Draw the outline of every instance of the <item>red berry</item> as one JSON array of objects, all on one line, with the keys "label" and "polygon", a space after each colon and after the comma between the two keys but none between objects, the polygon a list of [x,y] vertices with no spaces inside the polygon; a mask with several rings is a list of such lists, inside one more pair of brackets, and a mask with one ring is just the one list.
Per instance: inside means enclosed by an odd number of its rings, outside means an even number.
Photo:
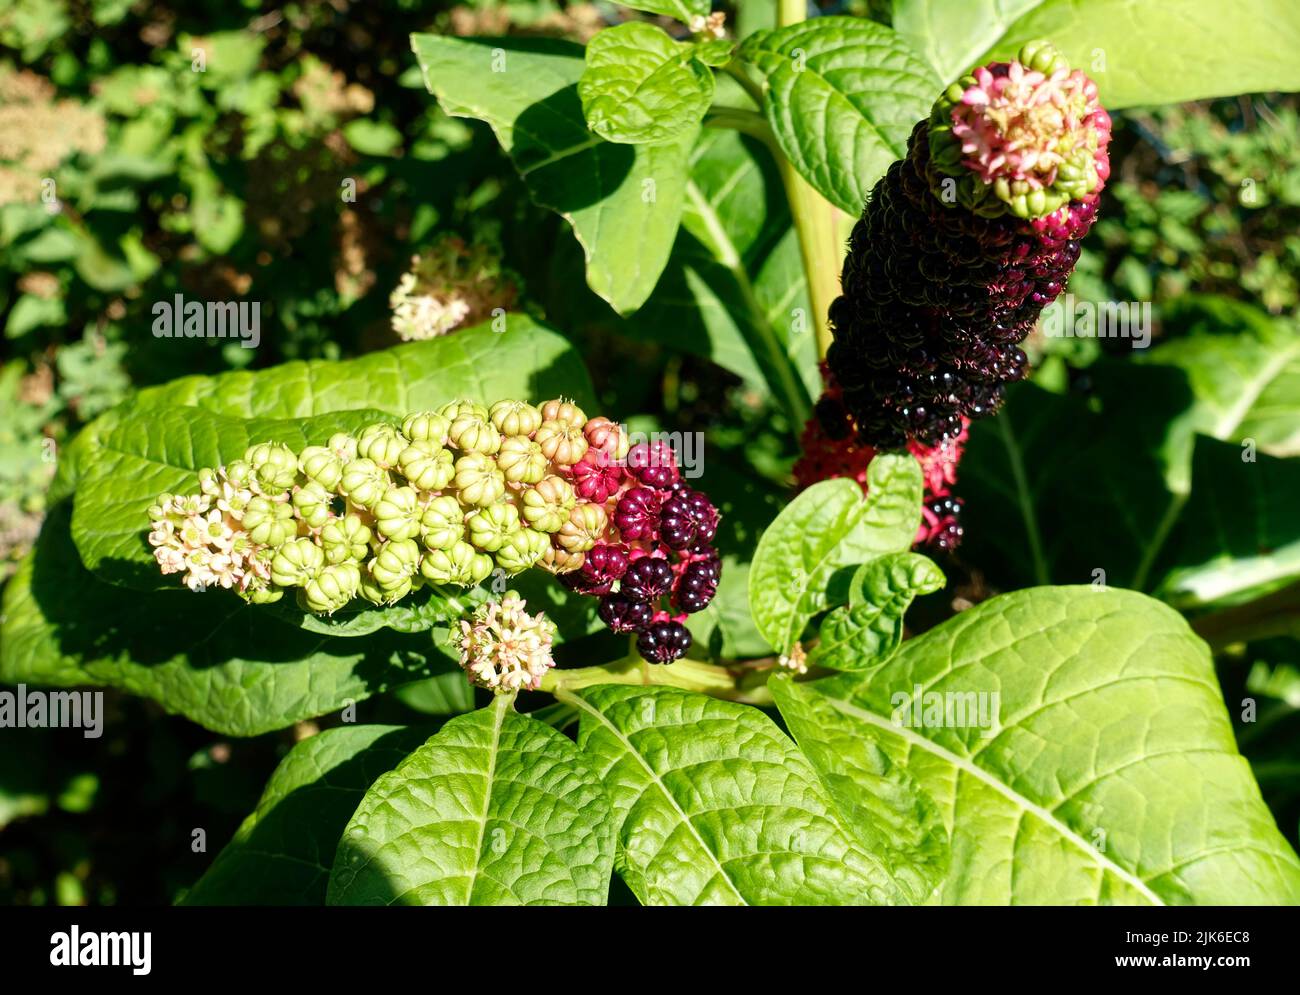
[{"label": "red berry", "polygon": [[667,488],[679,479],[678,469],[675,455],[670,445],[661,441],[649,443],[640,443],[629,450],[626,462],[629,474],[644,484],[657,488]]},{"label": "red berry", "polygon": [[622,539],[628,541],[642,539],[653,540],[658,538],[660,507],[661,503],[659,493],[648,487],[638,487],[629,491],[620,498],[614,513],[614,521]]}]

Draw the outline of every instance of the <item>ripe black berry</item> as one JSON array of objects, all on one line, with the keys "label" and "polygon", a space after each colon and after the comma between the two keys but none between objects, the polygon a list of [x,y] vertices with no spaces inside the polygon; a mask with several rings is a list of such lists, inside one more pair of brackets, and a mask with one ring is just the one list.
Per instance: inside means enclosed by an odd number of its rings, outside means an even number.
[{"label": "ripe black berry", "polygon": [[621,580],[620,591],[632,598],[654,604],[668,592],[673,582],[673,571],[666,559],[650,556],[643,556],[629,565]]},{"label": "ripe black berry", "polygon": [[655,612],[649,603],[631,598],[623,593],[607,594],[601,598],[598,608],[599,616],[611,630],[617,633],[625,633],[642,629],[650,623]]},{"label": "ripe black berry", "polygon": [[642,630],[637,640],[637,650],[647,662],[663,664],[669,663],[683,656],[691,646],[692,638],[686,627],[675,621],[654,622]]}]

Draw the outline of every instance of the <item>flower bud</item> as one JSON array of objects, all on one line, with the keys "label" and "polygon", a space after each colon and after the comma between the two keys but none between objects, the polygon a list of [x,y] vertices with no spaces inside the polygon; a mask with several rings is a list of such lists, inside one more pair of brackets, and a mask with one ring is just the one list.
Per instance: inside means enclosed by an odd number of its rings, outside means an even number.
[{"label": "flower bud", "polygon": [[547,458],[558,464],[565,466],[574,464],[583,458],[589,446],[580,426],[557,420],[548,420],[539,427],[535,436],[535,440]]},{"label": "flower bud", "polygon": [[497,457],[497,463],[508,482],[534,484],[540,481],[546,473],[549,463],[539,444],[521,434],[508,437],[502,441]]},{"label": "flower bud", "polygon": [[288,447],[278,443],[262,443],[251,447],[244,453],[244,459],[253,469],[256,480],[264,492],[285,491],[295,483],[298,467],[297,457]]},{"label": "flower bud", "polygon": [[281,545],[271,560],[271,582],[281,587],[301,587],[325,566],[325,558],[321,549],[309,538],[303,537],[294,539]]},{"label": "flower bud", "polygon": [[489,417],[493,425],[505,436],[531,436],[544,420],[537,408],[523,401],[513,400],[501,400],[492,405],[489,412]]},{"label": "flower bud", "polygon": [[492,567],[492,559],[486,555],[478,552],[468,542],[458,541],[447,550],[431,550],[421,558],[419,567],[421,575],[427,580],[436,584],[451,584],[468,587],[478,583],[490,574]]},{"label": "flower bud", "polygon": [[236,487],[244,488],[251,487],[257,479],[253,467],[246,460],[236,460],[225,465],[222,470],[226,478]]},{"label": "flower bud", "polygon": [[450,425],[449,419],[435,412],[425,411],[411,414],[404,419],[401,426],[402,434],[414,442],[426,442],[438,447],[445,446]]},{"label": "flower bud", "polygon": [[390,478],[387,472],[371,459],[359,458],[345,465],[339,486],[339,491],[358,507],[369,509],[381,498],[390,486]]},{"label": "flower bud", "polygon": [[518,511],[513,504],[499,503],[471,512],[466,518],[469,540],[475,547],[486,552],[493,552],[500,548],[511,535],[520,530],[520,521]]},{"label": "flower bud", "polygon": [[360,458],[370,460],[386,470],[396,466],[402,453],[410,443],[391,426],[381,423],[367,427],[358,438],[358,454]]},{"label": "flower bud", "polygon": [[254,543],[274,547],[280,546],[295,535],[297,531],[297,524],[293,519],[293,506],[287,502],[274,501],[264,496],[259,495],[250,499],[244,512],[241,524]]},{"label": "flower bud", "polygon": [[399,470],[416,489],[423,491],[434,491],[444,489],[454,477],[454,458],[451,452],[427,441],[416,441],[402,451],[399,458]]},{"label": "flower bud", "polygon": [[584,503],[575,506],[554,540],[563,548],[570,552],[582,552],[590,549],[603,538],[608,524],[608,518],[602,506],[594,504]]},{"label": "flower bud", "polygon": [[523,492],[521,499],[523,517],[530,527],[538,531],[548,533],[558,532],[567,520],[570,510],[575,506],[575,498],[572,486],[558,476],[550,475]]},{"label": "flower bud", "polygon": [[543,421],[558,421],[568,426],[581,430],[587,421],[585,413],[573,402],[563,398],[559,398],[545,402],[540,408],[540,413]]},{"label": "flower bud", "polygon": [[292,505],[295,515],[309,527],[313,529],[320,529],[332,516],[332,502],[335,496],[319,483],[310,479],[308,482],[295,490],[292,499]]},{"label": "flower bud", "polygon": [[307,582],[301,594],[303,604],[313,612],[330,614],[347,605],[359,591],[361,575],[358,565],[352,562],[328,565]]},{"label": "flower bud", "polygon": [[480,453],[469,453],[456,460],[454,483],[462,504],[484,506],[496,503],[505,493],[504,476],[492,456]]},{"label": "flower bud", "polygon": [[423,511],[419,508],[416,491],[410,487],[393,487],[388,490],[382,499],[376,503],[373,512],[376,522],[376,528],[380,535],[391,540],[414,539],[420,535],[420,519]]},{"label": "flower bud", "polygon": [[551,547],[550,536],[524,527],[520,530],[510,535],[495,553],[495,564],[508,574],[516,574],[538,563]]},{"label": "flower bud", "polygon": [[356,513],[350,513],[342,518],[333,519],[325,524],[320,533],[320,543],[327,561],[332,564],[348,561],[363,561],[369,551],[371,531]]},{"label": "flower bud", "polygon": [[309,446],[299,454],[298,463],[299,469],[304,476],[320,485],[327,490],[332,491],[336,489],[342,474],[343,462],[332,450],[321,446]]},{"label": "flower bud", "polygon": [[424,509],[421,521],[424,545],[430,550],[445,550],[464,538],[464,511],[456,498],[450,495],[442,495],[432,499]]},{"label": "flower bud", "polygon": [[450,444],[465,452],[476,452],[490,455],[496,453],[501,443],[501,435],[491,422],[474,414],[462,414],[453,420],[448,435]]}]

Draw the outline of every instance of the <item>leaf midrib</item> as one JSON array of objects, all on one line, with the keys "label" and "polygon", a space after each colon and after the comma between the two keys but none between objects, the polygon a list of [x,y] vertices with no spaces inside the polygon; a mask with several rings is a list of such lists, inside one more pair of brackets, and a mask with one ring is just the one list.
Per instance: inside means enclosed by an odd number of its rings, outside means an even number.
[{"label": "leaf midrib", "polygon": [[1155,905],[1166,904],[1145,882],[1134,873],[1117,864],[1090,844],[1048,810],[1027,798],[980,766],[956,754],[905,726],[898,726],[872,711],[853,705],[846,701],[827,696],[827,700],[838,710],[851,717],[898,736],[910,744],[923,750],[993,789],[1025,813],[1033,815],[1079,849],[1105,871],[1111,872]]},{"label": "leaf midrib", "polygon": [[[507,711],[513,706],[513,695],[498,695],[493,702],[492,710],[493,714],[492,738],[488,753],[488,761],[486,773],[484,799],[481,813],[478,820],[479,826],[478,838],[474,851],[474,864],[467,878],[467,886],[464,903],[468,906],[472,899],[475,886],[482,867],[482,852],[489,812],[491,807],[496,766],[500,748],[500,737]],[[499,881],[508,891],[510,887]]]}]

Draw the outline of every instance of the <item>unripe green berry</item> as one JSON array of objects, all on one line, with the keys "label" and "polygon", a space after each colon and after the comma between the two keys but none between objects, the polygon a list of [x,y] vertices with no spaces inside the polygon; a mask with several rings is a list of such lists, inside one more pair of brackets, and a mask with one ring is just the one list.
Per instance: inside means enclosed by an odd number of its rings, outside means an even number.
[{"label": "unripe green berry", "polygon": [[299,469],[306,478],[319,484],[331,492],[337,488],[343,469],[343,461],[333,450],[320,446],[309,446],[299,454],[298,463]]},{"label": "unripe green berry", "polygon": [[370,575],[381,588],[391,591],[412,575],[419,566],[420,558],[420,549],[412,539],[386,541],[379,547],[374,558],[369,563]]},{"label": "unripe green berry", "polygon": [[224,470],[227,479],[236,486],[244,488],[250,487],[256,478],[253,467],[246,460],[236,460],[225,465]]},{"label": "unripe green berry", "polygon": [[420,573],[427,580],[436,584],[453,584],[467,587],[478,583],[490,574],[493,564],[492,559],[485,554],[479,553],[468,542],[458,541],[446,550],[434,550],[425,554],[420,561]]},{"label": "unripe green berry", "polygon": [[390,478],[387,472],[372,460],[365,458],[359,458],[345,465],[339,486],[340,492],[354,504],[362,508],[369,509],[380,499],[390,486]]},{"label": "unripe green berry", "polygon": [[292,498],[293,509],[298,518],[313,529],[319,529],[329,521],[332,511],[333,494],[318,482],[310,480],[295,491]]},{"label": "unripe green berry", "polygon": [[420,535],[420,520],[422,512],[418,504],[418,496],[414,488],[406,486],[390,488],[381,500],[376,503],[373,513],[376,521],[376,530],[385,538],[394,540],[413,539]]},{"label": "unripe green berry", "polygon": [[541,567],[551,573],[561,575],[574,572],[583,566],[586,554],[582,552],[572,552],[557,546],[552,543],[538,562]]},{"label": "unripe green berry", "polygon": [[602,506],[584,502],[575,506],[554,540],[568,552],[584,552],[590,549],[604,537],[608,522],[607,516]]},{"label": "unripe green berry", "polygon": [[345,433],[334,433],[327,442],[327,448],[335,454],[344,465],[357,458],[357,439],[352,435]]},{"label": "unripe green berry", "polygon": [[277,602],[283,597],[284,589],[277,586],[268,586],[259,588],[251,588],[239,593],[249,604],[269,604]]},{"label": "unripe green berry", "polygon": [[575,506],[576,499],[572,486],[558,476],[550,475],[523,492],[521,499],[523,517],[530,527],[543,533],[554,533],[559,531],[567,520],[571,509]]},{"label": "unripe green berry", "polygon": [[513,575],[531,567],[539,562],[551,546],[550,537],[543,533],[525,528],[510,535],[506,541],[495,553],[495,561],[498,567]]},{"label": "unripe green berry", "polygon": [[416,489],[423,491],[432,491],[444,489],[452,480],[455,474],[453,453],[431,442],[425,441],[414,441],[400,454],[398,466],[401,473]]},{"label": "unripe green berry", "polygon": [[452,495],[442,495],[432,499],[425,508],[421,521],[424,545],[430,550],[447,549],[456,542],[464,539],[464,511],[459,502]]},{"label": "unripe green berry", "polygon": [[304,605],[313,612],[330,614],[347,605],[358,592],[361,578],[360,569],[356,563],[346,562],[325,567],[304,586],[301,596]]},{"label": "unripe green berry", "polygon": [[501,435],[494,425],[486,419],[470,414],[462,414],[452,422],[448,435],[450,444],[465,452],[478,452],[491,455],[497,452],[501,443]]},{"label": "unripe green berry", "polygon": [[489,412],[489,417],[493,425],[505,436],[530,436],[541,424],[543,419],[538,409],[526,402],[515,400],[501,400],[492,405]]},{"label": "unripe green berry", "polygon": [[242,516],[241,525],[254,543],[274,547],[279,546],[295,536],[297,531],[297,524],[293,519],[293,507],[288,501],[275,501],[264,496],[259,495],[251,498]]},{"label": "unripe green berry", "polygon": [[548,459],[563,466],[573,465],[581,460],[590,446],[580,426],[557,420],[548,420],[541,425],[535,434],[535,440]]},{"label": "unripe green berry", "polygon": [[251,447],[244,453],[244,460],[252,466],[258,484],[266,491],[284,491],[291,487],[297,478],[298,462],[296,455],[288,447],[278,443],[261,443]]},{"label": "unripe green berry", "polygon": [[488,419],[488,409],[480,403],[467,399],[458,399],[444,405],[438,409],[437,414],[447,419],[449,423],[463,415],[467,415]]},{"label": "unripe green berry", "polygon": [[276,552],[271,562],[271,582],[281,587],[300,587],[325,567],[325,556],[321,549],[310,538],[302,537],[283,544]]},{"label": "unripe green berry", "polygon": [[478,549],[488,552],[496,551],[507,541],[509,537],[521,528],[518,510],[512,504],[498,503],[471,513],[466,518],[469,540]]},{"label": "unripe green berry", "polygon": [[485,506],[495,503],[505,494],[504,476],[492,456],[480,453],[469,453],[456,460],[454,484],[462,504],[468,506]]},{"label": "unripe green berry", "polygon": [[579,430],[583,428],[587,420],[585,413],[573,402],[563,398],[558,398],[546,402],[539,408],[543,421],[558,421]]},{"label": "unripe green berry", "polygon": [[356,513],[350,513],[342,518],[335,519],[325,524],[321,531],[320,541],[326,560],[332,564],[351,560],[359,562],[363,560],[369,551],[371,531]]},{"label": "unripe green berry", "polygon": [[503,440],[497,456],[497,464],[507,481],[514,483],[535,484],[543,478],[549,466],[549,462],[540,445],[525,435],[514,435]]},{"label": "unripe green berry", "polygon": [[428,411],[412,413],[404,419],[401,426],[402,434],[414,442],[427,442],[439,447],[446,445],[448,431],[450,427],[450,420],[442,415]]},{"label": "unripe green berry", "polygon": [[382,424],[369,426],[358,438],[358,457],[372,461],[384,469],[390,469],[398,464],[401,454],[410,443],[392,427]]}]

